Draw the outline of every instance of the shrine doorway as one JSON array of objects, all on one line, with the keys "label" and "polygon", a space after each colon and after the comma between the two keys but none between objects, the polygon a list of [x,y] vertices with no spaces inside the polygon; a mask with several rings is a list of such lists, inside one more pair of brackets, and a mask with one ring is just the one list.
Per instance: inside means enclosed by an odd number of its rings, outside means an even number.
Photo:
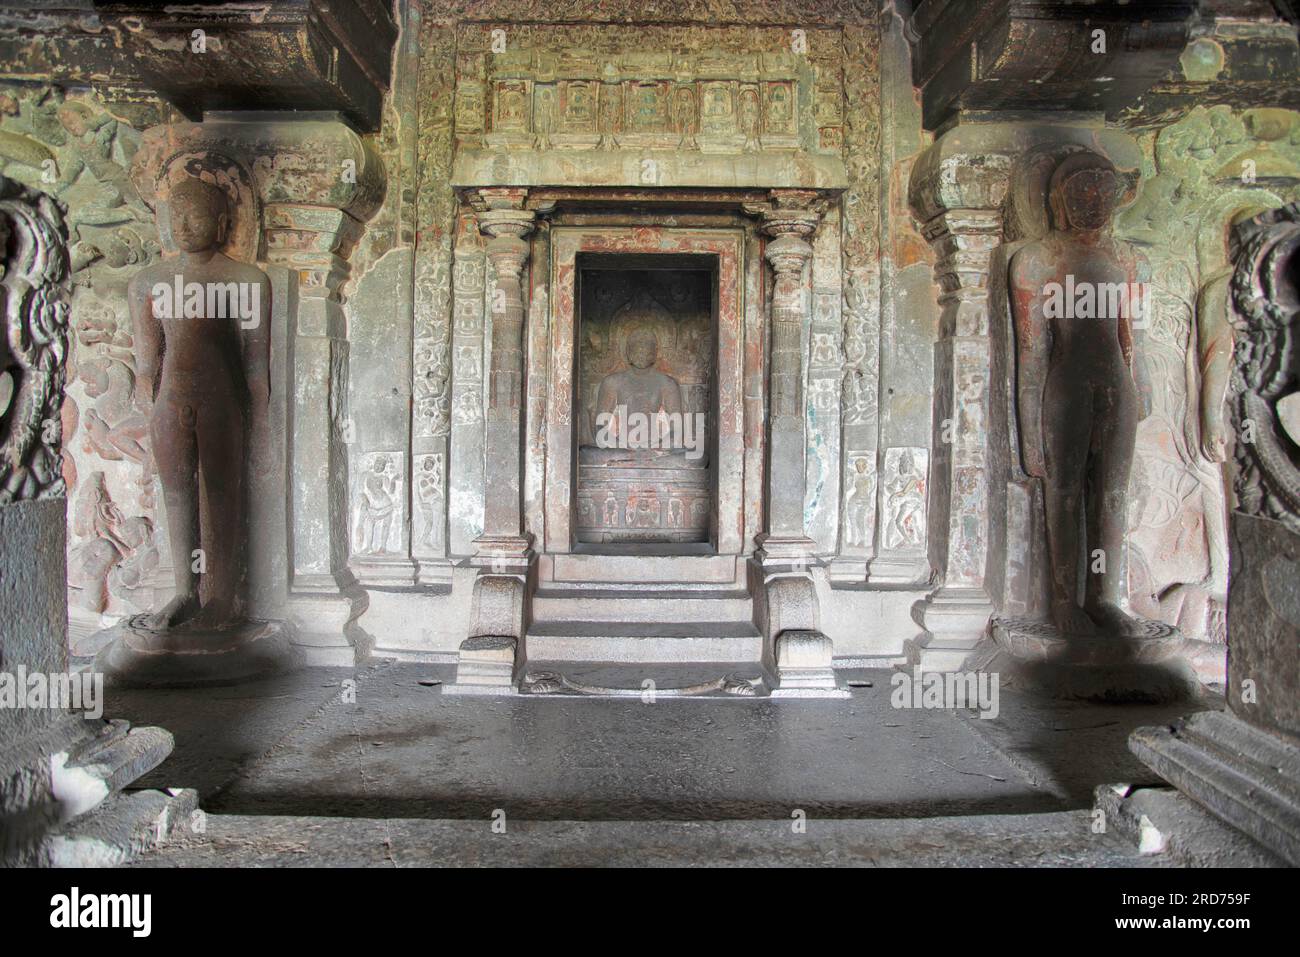
[{"label": "shrine doorway", "polygon": [[576,339],[574,446],[577,450],[574,533],[578,546],[602,546],[625,553],[642,552],[644,546],[711,546],[715,540],[717,382],[716,367],[717,259],[707,255],[581,254],[577,261],[578,332]]}]

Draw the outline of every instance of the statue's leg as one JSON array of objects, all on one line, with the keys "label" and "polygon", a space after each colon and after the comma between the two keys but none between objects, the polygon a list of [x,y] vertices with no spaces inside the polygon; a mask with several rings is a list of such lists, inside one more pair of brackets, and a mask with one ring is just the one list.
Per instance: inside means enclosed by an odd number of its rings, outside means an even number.
[{"label": "statue's leg", "polygon": [[1092,621],[1083,611],[1078,602],[1078,572],[1082,544],[1080,540],[1080,515],[1092,424],[1092,407],[1087,386],[1063,387],[1049,376],[1043,404],[1042,420],[1046,474],[1044,485],[1047,533],[1052,575],[1052,619],[1064,633],[1087,634],[1095,631]]},{"label": "statue's leg", "polygon": [[208,627],[217,627],[230,623],[237,615],[237,591],[245,573],[241,544],[245,534],[243,489],[245,440],[243,416],[237,405],[214,402],[201,413],[198,434],[198,452],[212,527],[208,529],[207,594],[200,620]]},{"label": "statue's leg", "polygon": [[150,426],[154,459],[162,487],[167,520],[167,529],[175,583],[175,595],[163,608],[151,616],[150,625],[156,628],[168,628],[181,624],[197,613],[199,607],[198,576],[194,564],[199,541],[198,459],[195,429],[196,414],[193,406],[160,396],[155,404]]},{"label": "statue's leg", "polygon": [[1121,636],[1134,635],[1141,631],[1138,622],[1123,610],[1127,601],[1125,547],[1127,531],[1129,487],[1137,430],[1138,402],[1136,389],[1127,377],[1103,394],[1098,405],[1090,479],[1095,494],[1090,496],[1088,515],[1089,541],[1104,552],[1105,563],[1103,572],[1088,575],[1085,605],[1090,616],[1104,632]]}]

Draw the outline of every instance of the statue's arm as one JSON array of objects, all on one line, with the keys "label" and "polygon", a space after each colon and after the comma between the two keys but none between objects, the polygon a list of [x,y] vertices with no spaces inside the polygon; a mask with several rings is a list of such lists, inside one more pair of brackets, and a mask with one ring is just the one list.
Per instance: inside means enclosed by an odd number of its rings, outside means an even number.
[{"label": "statue's arm", "polygon": [[268,278],[258,270],[259,296],[259,309],[256,324],[244,329],[244,348],[247,367],[247,379],[250,396],[255,407],[265,407],[269,401],[270,391],[270,340],[271,290]]},{"label": "statue's arm", "polygon": [[1032,477],[1046,478],[1046,471],[1042,424],[1043,399],[1050,358],[1051,342],[1049,325],[1043,314],[1043,299],[1035,279],[1030,274],[1024,249],[1014,255],[1009,268],[1009,300],[1015,335],[1016,367],[1016,395],[1023,468]]},{"label": "statue's arm", "polygon": [[164,338],[161,324],[154,313],[151,295],[151,273],[147,270],[137,275],[129,284],[127,292],[128,307],[132,324],[135,349],[135,374],[138,382],[137,395],[142,394],[150,403],[155,396],[164,348]]},{"label": "statue's arm", "polygon": [[1200,440],[1201,451],[1210,461],[1223,462],[1226,456],[1226,397],[1232,366],[1233,332],[1228,312],[1230,273],[1226,273],[1208,282],[1198,297],[1196,329],[1200,377],[1200,394],[1199,411],[1201,431]]},{"label": "statue's arm", "polygon": [[674,416],[680,416],[684,409],[681,384],[669,378],[662,386],[660,390],[660,405],[662,412],[667,414],[666,424],[669,431],[668,438],[668,448],[679,449],[683,447],[684,439],[684,426],[680,419],[670,418]]},{"label": "statue's arm", "polygon": [[1145,292],[1139,303],[1126,297],[1125,306],[1118,324],[1118,334],[1123,358],[1138,391],[1140,410],[1139,422],[1148,417],[1152,409],[1152,387],[1147,367],[1137,356],[1137,338],[1135,332],[1134,318],[1146,321],[1153,306],[1151,293],[1150,270],[1147,260],[1135,250],[1129,249],[1125,258],[1130,290],[1139,288]]},{"label": "statue's arm", "polygon": [[598,388],[590,424],[593,443],[599,445],[599,440],[603,431],[608,438],[614,437],[616,433],[615,417],[616,393],[607,379],[601,382]]},{"label": "statue's arm", "polygon": [[669,380],[664,386],[662,393],[662,402],[664,410],[670,414],[683,412],[684,404],[682,398],[682,388],[679,382]]}]

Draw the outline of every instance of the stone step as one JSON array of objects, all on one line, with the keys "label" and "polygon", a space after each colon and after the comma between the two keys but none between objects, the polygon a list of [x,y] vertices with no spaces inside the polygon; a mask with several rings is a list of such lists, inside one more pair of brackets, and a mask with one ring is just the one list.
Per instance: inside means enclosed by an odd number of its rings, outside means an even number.
[{"label": "stone step", "polygon": [[676,587],[701,586],[744,586],[746,572],[743,558],[732,555],[679,554],[647,550],[636,554],[582,553],[544,555],[539,562],[539,582],[588,586],[611,585],[672,584]]},{"label": "stone step", "polygon": [[202,828],[205,818],[198,810],[198,794],[190,788],[170,791],[146,790],[117,793],[105,800],[92,811],[49,835],[45,842],[46,864],[62,868],[117,867],[127,863],[177,837],[190,835],[197,824]]},{"label": "stone step", "polygon": [[173,736],[164,729],[149,726],[133,728],[124,719],[105,720],[84,740],[65,754],[54,756],[52,770],[55,795],[61,806],[61,817],[70,819],[87,812],[109,796],[121,790],[159,765],[168,757],[174,746]]},{"label": "stone step", "polygon": [[646,622],[538,621],[529,626],[526,639],[527,661],[572,661],[623,663],[695,662],[752,663],[762,661],[763,639],[751,623],[731,621],[696,622]]},{"label": "stone step", "polygon": [[616,663],[533,659],[529,658],[521,678],[520,692],[528,694],[637,698],[648,704],[660,698],[748,698],[769,696],[774,680],[759,662],[712,661]]},{"label": "stone step", "polygon": [[592,589],[585,587],[559,587],[552,585],[538,590],[533,597],[532,610],[535,621],[648,622],[668,620],[683,622],[749,622],[752,617],[752,601],[748,591],[729,588],[724,590],[665,588],[659,585],[649,589]]}]

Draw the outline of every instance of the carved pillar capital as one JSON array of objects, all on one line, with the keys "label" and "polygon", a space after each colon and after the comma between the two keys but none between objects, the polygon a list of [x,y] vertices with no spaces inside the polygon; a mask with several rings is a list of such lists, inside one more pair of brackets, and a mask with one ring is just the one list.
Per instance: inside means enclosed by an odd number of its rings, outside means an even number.
[{"label": "carved pillar capital", "polygon": [[529,246],[524,238],[534,227],[535,214],[528,211],[505,210],[479,214],[479,229],[489,239],[485,245],[485,253],[494,266],[499,283],[504,280],[518,282],[529,254]]},{"label": "carved pillar capital", "polygon": [[807,248],[806,258],[811,256],[811,247],[808,242],[820,223],[829,200],[816,190],[783,189],[770,191],[768,203],[746,204],[746,211],[760,218],[762,232],[777,241],[769,245],[768,260],[776,267],[771,248],[779,243],[784,244],[779,248],[793,250]]},{"label": "carved pillar capital", "polygon": [[[813,253],[812,245],[800,233],[789,231],[776,234],[776,238],[766,246],[765,256],[780,280],[787,277],[799,278],[804,267],[811,258]],[[809,227],[806,234],[811,234],[813,228]]]}]

